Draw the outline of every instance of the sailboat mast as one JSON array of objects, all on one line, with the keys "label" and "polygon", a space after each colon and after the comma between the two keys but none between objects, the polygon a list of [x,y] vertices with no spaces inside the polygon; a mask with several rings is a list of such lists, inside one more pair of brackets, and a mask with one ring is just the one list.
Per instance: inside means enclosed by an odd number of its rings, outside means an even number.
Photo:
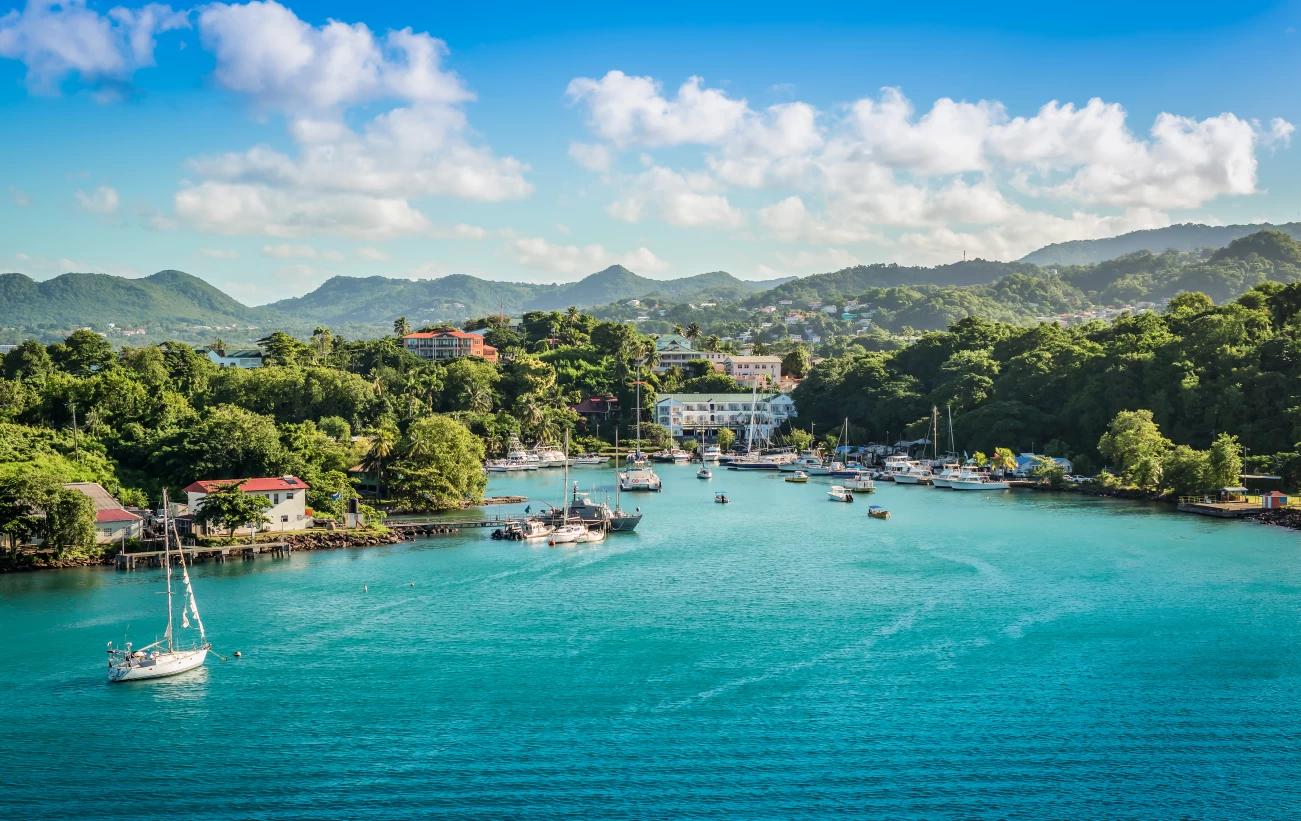
[{"label": "sailboat mast", "polygon": [[956,456],[955,444],[951,410],[951,402],[946,406],[948,417],[948,422],[950,438],[950,446],[949,451]]},{"label": "sailboat mast", "polygon": [[167,493],[164,488],[163,492],[164,526],[164,560],[166,567],[166,574],[168,622],[166,632],[167,647],[169,652],[173,652],[173,616],[172,593],[172,576],[169,547],[169,516],[170,512]]},{"label": "sailboat mast", "polygon": [[616,474],[615,491],[616,511],[619,510],[619,496],[621,481],[619,470],[618,426],[616,422],[615,431],[615,442],[614,465]]},{"label": "sailboat mast", "polygon": [[564,492],[564,503],[563,507],[564,519],[563,524],[568,524],[569,496],[569,431],[566,427],[565,434],[565,469]]}]

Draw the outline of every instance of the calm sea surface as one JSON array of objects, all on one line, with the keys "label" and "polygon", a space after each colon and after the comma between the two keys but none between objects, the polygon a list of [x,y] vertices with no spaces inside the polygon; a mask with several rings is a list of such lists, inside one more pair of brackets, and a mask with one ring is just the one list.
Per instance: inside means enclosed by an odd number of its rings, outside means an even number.
[{"label": "calm sea surface", "polygon": [[[851,506],[827,501],[825,480],[800,487],[770,475],[716,470],[713,482],[697,481],[691,468],[664,465],[665,493],[623,497],[646,514],[640,529],[591,546],[556,548],[493,541],[480,531],[388,547],[199,566],[194,574],[198,601],[218,652],[245,656],[161,682],[107,685],[104,646],[110,640],[150,641],[162,628],[161,572],[100,569],[0,576],[0,807],[8,818],[644,818],[648,817],[1111,818],[1295,818],[1301,811],[1301,537],[1285,530],[1171,514],[1149,506],[1024,492],[966,493],[886,485],[870,500],[893,510],[888,523],[867,518],[865,496]],[[556,501],[562,479],[555,471],[493,482],[490,490]],[[610,471],[574,471],[584,485],[610,482]],[[728,490],[734,504],[713,504],[714,489]]]}]

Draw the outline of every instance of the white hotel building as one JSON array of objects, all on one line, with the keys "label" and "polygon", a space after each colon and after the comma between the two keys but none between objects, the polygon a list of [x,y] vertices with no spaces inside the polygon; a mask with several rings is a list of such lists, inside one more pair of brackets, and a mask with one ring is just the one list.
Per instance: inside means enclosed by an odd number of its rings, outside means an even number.
[{"label": "white hotel building", "polygon": [[[712,440],[720,428],[729,428],[736,434],[739,441],[744,441],[752,416],[752,399],[750,394],[663,394],[657,399],[655,407],[655,421],[667,428],[676,439],[689,438]],[[768,438],[777,427],[797,415],[793,400],[786,394],[759,395],[753,402],[754,436]]]}]

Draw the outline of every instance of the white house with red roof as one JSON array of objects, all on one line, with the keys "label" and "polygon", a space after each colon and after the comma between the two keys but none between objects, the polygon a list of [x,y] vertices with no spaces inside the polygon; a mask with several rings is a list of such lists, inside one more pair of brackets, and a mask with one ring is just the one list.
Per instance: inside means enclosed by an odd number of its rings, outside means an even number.
[{"label": "white house with red roof", "polygon": [[210,493],[238,482],[245,493],[262,495],[271,502],[271,507],[265,513],[271,524],[264,524],[262,530],[281,531],[303,530],[313,526],[312,517],[307,513],[306,500],[307,483],[294,476],[241,479],[209,480],[196,481],[184,489],[188,496],[188,506],[191,514],[198,513],[202,508],[204,498]]},{"label": "white house with red roof", "polygon": [[95,523],[97,544],[110,544],[119,542],[124,539],[139,539],[143,532],[143,519],[138,515],[128,510],[122,505],[98,483],[90,482],[65,483],[64,487],[75,490],[90,498],[96,509]]}]

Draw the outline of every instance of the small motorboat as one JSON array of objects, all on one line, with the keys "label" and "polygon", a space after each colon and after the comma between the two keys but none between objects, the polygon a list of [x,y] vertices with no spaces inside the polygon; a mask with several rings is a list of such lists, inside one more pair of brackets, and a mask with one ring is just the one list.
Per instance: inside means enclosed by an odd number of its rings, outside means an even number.
[{"label": "small motorboat", "polygon": [[791,483],[808,483],[808,474],[802,470],[797,470],[792,475],[785,477],[785,481]]},{"label": "small motorboat", "polygon": [[888,520],[890,517],[890,512],[887,510],[879,506],[873,505],[868,508],[868,515],[873,518]]},{"label": "small motorboat", "polygon": [[729,497],[724,493],[720,492],[715,494],[714,501],[721,504],[727,504],[731,501]]},{"label": "small motorboat", "polygon": [[712,472],[707,468],[703,467],[696,472],[696,477],[699,479],[706,479],[704,480],[712,479]]},{"label": "small motorboat", "polygon": [[852,491],[841,485],[833,485],[827,494],[832,501],[853,503],[854,499]]},{"label": "small motorboat", "polygon": [[873,480],[861,475],[858,479],[854,479],[846,482],[846,488],[855,492],[874,493],[876,488]]}]

